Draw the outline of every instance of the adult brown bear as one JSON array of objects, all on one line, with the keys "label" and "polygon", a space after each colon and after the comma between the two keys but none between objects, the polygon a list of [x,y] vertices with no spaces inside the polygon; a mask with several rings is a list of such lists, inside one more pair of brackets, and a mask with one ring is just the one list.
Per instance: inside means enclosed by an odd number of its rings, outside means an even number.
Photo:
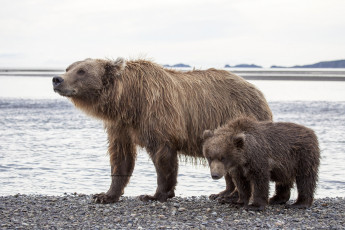
[{"label": "adult brown bear", "polygon": [[[116,202],[123,193],[133,171],[136,157],[136,145],[144,147],[150,156],[156,168],[158,188],[153,196],[144,195],[139,198],[143,200],[155,200],[164,201],[175,196],[174,192],[177,181],[178,163],[178,153],[194,158],[203,157],[201,148],[203,131],[207,129],[214,129],[231,119],[248,114],[260,120],[272,120],[272,114],[262,93],[251,84],[239,77],[226,71],[213,69],[184,72],[166,69],[152,62],[145,60],[125,61],[122,57],[114,61],[110,60],[90,59],[76,62],[69,66],[64,74],[53,78],[54,91],[63,96],[69,97],[76,106],[87,113],[104,121],[104,125],[108,135],[112,182],[108,191],[94,196],[95,202],[106,203]],[[215,196],[224,196],[230,194],[234,188],[230,175],[226,175],[226,190]]]}]

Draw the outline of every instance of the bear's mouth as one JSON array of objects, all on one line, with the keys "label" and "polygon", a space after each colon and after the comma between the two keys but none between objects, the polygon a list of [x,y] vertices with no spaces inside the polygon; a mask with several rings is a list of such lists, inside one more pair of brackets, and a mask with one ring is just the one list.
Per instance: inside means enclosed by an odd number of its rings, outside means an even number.
[{"label": "bear's mouth", "polygon": [[61,96],[70,97],[75,96],[76,94],[76,90],[64,90],[56,88],[54,88],[54,92],[55,92],[61,95]]}]

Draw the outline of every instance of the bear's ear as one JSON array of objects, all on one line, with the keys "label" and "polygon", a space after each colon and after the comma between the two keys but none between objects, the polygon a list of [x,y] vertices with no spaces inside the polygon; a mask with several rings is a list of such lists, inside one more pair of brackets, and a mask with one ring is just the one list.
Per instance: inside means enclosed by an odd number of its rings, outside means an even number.
[{"label": "bear's ear", "polygon": [[120,72],[123,70],[124,70],[125,66],[126,66],[126,62],[124,58],[120,57],[118,58],[114,61],[113,62],[114,67]]},{"label": "bear's ear", "polygon": [[119,69],[119,70],[123,70],[125,68],[126,64],[126,62],[124,58],[120,57],[118,57],[113,63],[115,67]]},{"label": "bear's ear", "polygon": [[233,138],[233,143],[236,148],[241,149],[244,147],[245,141],[245,134],[243,133],[242,133],[235,135]]},{"label": "bear's ear", "polygon": [[125,59],[120,57],[115,60],[116,61],[110,60],[108,61],[105,67],[108,70],[113,71],[113,73],[117,74],[115,75],[120,75],[121,72],[125,69],[126,63]]},{"label": "bear's ear", "polygon": [[205,139],[212,137],[214,134],[215,133],[211,130],[205,130],[203,133],[203,140],[207,140]]}]

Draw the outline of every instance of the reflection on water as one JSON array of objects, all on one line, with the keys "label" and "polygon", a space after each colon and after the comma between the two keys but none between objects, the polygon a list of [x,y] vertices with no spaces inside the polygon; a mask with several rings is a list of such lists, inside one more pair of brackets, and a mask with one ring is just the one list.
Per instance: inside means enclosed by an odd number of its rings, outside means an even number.
[{"label": "reflection on water", "polygon": [[[6,195],[19,193],[30,194],[34,193],[60,195],[66,192],[75,192],[88,194],[106,191],[110,184],[110,174],[109,159],[106,153],[107,149],[107,142],[102,123],[85,115],[73,107],[68,100],[59,96],[53,92],[50,78],[36,78],[20,77],[16,78],[0,77],[0,195]],[[264,93],[268,99],[276,121],[288,121],[303,124],[315,130],[318,136],[322,153],[320,176],[317,192],[317,197],[326,197],[345,196],[345,180],[343,176],[345,172],[345,99],[343,95],[345,91],[345,82],[309,82],[305,85],[303,82],[253,81]],[[224,180],[217,181],[211,180],[208,167],[195,166],[181,162],[180,164],[176,194],[180,196],[207,195],[223,190],[225,186]],[[134,196],[147,193],[152,194],[156,188],[156,174],[152,163],[143,149],[138,149],[139,153],[134,172],[130,182],[125,191],[125,195]],[[328,98],[323,95],[333,95]],[[292,194],[296,196],[296,190]]]}]

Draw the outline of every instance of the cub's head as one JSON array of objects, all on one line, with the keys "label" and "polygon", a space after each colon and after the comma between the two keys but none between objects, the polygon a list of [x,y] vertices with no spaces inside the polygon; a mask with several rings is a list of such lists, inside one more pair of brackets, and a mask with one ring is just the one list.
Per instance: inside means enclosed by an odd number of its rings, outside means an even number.
[{"label": "cub's head", "polygon": [[109,60],[91,59],[87,59],[83,61],[79,61],[72,64],[67,68],[65,73],[60,76],[56,76],[52,78],[53,87],[54,91],[58,93],[63,96],[74,98],[90,100],[97,100],[97,99],[101,92],[109,83],[114,82],[114,78],[122,72],[125,67],[125,60],[119,57],[116,61]]},{"label": "cub's head", "polygon": [[242,162],[243,161],[242,156],[241,158],[245,143],[245,137],[244,133],[234,134],[229,130],[223,128],[219,128],[214,131],[208,130],[204,131],[203,136],[204,141],[203,144],[203,154],[209,163],[211,175],[213,179],[219,179],[223,177],[229,170]]}]

